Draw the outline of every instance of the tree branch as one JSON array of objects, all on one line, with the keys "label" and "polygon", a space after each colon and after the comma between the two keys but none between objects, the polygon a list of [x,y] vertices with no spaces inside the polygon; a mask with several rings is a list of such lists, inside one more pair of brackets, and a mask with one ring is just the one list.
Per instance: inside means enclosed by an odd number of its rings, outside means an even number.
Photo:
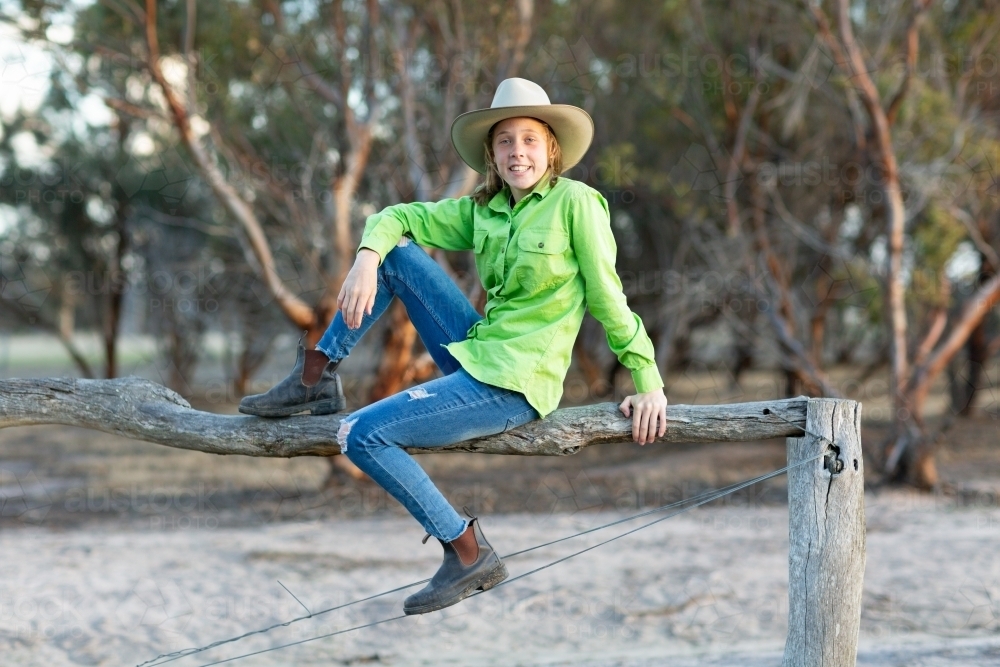
[{"label": "tree branch", "polygon": [[740,117],[726,176],[727,180],[724,187],[724,197],[726,201],[727,211],[728,232],[729,236],[734,237],[738,234],[740,225],[739,215],[736,197],[736,188],[740,181],[738,177],[740,163],[746,158],[746,146],[747,138],[760,98],[760,91],[759,86],[754,86],[748,98]]},{"label": "tree branch", "polygon": [[[76,426],[173,447],[217,454],[235,454],[262,457],[327,456],[341,453],[334,436],[341,421],[352,413],[324,416],[303,416],[278,419],[211,414],[194,410],[178,394],[156,383],[135,376],[109,380],[89,380],[58,378],[0,380],[0,428],[46,424],[58,424]],[[631,442],[631,420],[622,416],[614,402],[556,410],[547,417],[509,431],[440,448],[408,448],[409,452],[461,451],[496,454],[567,456],[593,444]],[[806,419],[807,397],[727,405],[669,406],[667,433],[657,442],[739,442],[800,435]]]},{"label": "tree branch", "polygon": [[891,360],[893,397],[898,422],[903,414],[905,385],[910,375],[907,341],[907,317],[905,305],[905,287],[902,275],[902,262],[905,219],[905,206],[900,185],[898,165],[892,142],[891,125],[883,108],[878,91],[868,71],[862,51],[855,38],[851,22],[849,0],[836,0],[839,40],[832,35],[825,15],[819,6],[812,5],[811,9],[819,32],[833,52],[838,66],[850,79],[869,117],[878,161],[883,169],[884,190],[888,213],[887,220],[889,248],[886,287],[889,320],[892,334]]},{"label": "tree branch", "polygon": [[921,406],[934,380],[968,340],[971,333],[979,324],[990,310],[1000,301],[1000,273],[983,283],[967,303],[949,335],[927,359],[925,363],[915,369],[910,385],[915,398],[914,405]]},{"label": "tree branch", "polygon": [[148,51],[148,67],[153,78],[162,90],[176,128],[200,172],[221,202],[243,227],[261,268],[263,281],[287,317],[300,328],[313,329],[316,324],[316,317],[312,308],[285,287],[276,269],[269,243],[261,225],[252,209],[228,182],[194,135],[187,109],[171,85],[166,81],[159,64],[160,54],[156,22],[157,14],[157,0],[146,0],[146,18],[145,29]]},{"label": "tree branch", "polygon": [[890,126],[894,124],[899,109],[908,91],[917,59],[919,43],[919,29],[922,16],[932,0],[919,0],[913,12],[907,34],[906,68],[903,79],[897,92],[891,101],[886,112],[887,120]]}]

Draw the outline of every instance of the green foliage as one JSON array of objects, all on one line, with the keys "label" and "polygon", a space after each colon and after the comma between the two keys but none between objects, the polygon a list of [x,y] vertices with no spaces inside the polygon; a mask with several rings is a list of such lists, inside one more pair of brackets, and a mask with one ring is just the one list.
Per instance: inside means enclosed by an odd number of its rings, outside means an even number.
[{"label": "green foliage", "polygon": [[948,261],[954,254],[961,242],[967,238],[967,233],[963,225],[944,209],[931,203],[927,208],[912,232],[914,261],[910,299],[914,306],[932,307],[947,307],[951,296],[945,273],[945,268]]},{"label": "green foliage", "polygon": [[[636,270],[684,273],[686,288],[643,295],[658,303],[648,320],[663,330],[704,316],[703,276],[747,274],[707,301],[719,314],[727,299],[776,302],[764,259],[771,252],[791,293],[800,331],[821,306],[814,297],[820,266],[833,266],[828,276],[837,287],[826,341],[846,336],[859,312],[862,328],[878,333],[885,321],[880,283],[886,212],[870,123],[801,3],[767,2],[583,0],[535,3],[530,35],[516,74],[541,82],[554,102],[578,104],[593,115],[595,146],[572,174],[604,192],[614,212],[626,211],[642,247]],[[430,0],[382,0],[380,26],[372,29],[365,2],[344,2],[344,37],[338,36],[333,3],[278,3],[284,16],[273,17],[262,3],[226,0],[197,4],[193,53],[185,54],[186,2],[159,2],[158,32],[163,61],[182,98],[191,82],[191,112],[207,135],[201,138],[227,179],[257,214],[289,284],[313,304],[337,276],[333,192],[360,137],[358,126],[375,113],[372,138],[349,210],[355,240],[367,215],[396,201],[440,196],[461,168],[447,134],[455,114],[488,105],[497,81],[516,72],[509,55],[519,29],[516,3],[443,3]],[[53,273],[108,262],[109,211],[137,234],[136,258],[146,235],[188,249],[207,264],[215,260],[253,275],[235,227],[188,157],[146,67],[144,30],[121,2],[76,6],[62,0],[21,4],[37,22],[26,33],[41,37],[57,12],[76,12],[74,43],[54,49],[80,66],[54,72],[50,92],[41,113],[5,125],[0,151],[8,170],[16,168],[10,139],[19,132],[32,132],[58,163],[76,164],[85,203],[17,202],[13,189],[0,190],[0,200],[18,207],[19,225],[6,241],[36,246],[51,237]],[[945,265],[967,233],[956,208],[1000,238],[994,217],[1000,205],[997,94],[988,92],[996,77],[969,59],[972,47],[1000,18],[980,3],[934,4],[922,26],[918,65],[891,133],[908,207],[928,203],[907,232],[906,248],[913,258],[908,305],[913,314],[954,302],[940,279]],[[855,31],[885,105],[900,87],[908,10],[897,3],[855,4]],[[113,124],[71,137],[65,125],[88,93],[120,102]],[[143,210],[183,219],[198,229],[181,232],[139,222]],[[402,97],[406,77],[414,93],[413,124],[407,125]],[[863,223],[845,232],[848,211]],[[996,37],[980,53],[997,53]],[[964,98],[958,99],[960,82],[969,84]],[[188,55],[195,71],[185,77]],[[757,104],[743,123],[751,99]]]},{"label": "green foliage", "polygon": [[968,236],[963,225],[945,210],[936,205],[929,205],[912,231],[915,252],[920,266],[934,272],[942,271],[962,240]]}]

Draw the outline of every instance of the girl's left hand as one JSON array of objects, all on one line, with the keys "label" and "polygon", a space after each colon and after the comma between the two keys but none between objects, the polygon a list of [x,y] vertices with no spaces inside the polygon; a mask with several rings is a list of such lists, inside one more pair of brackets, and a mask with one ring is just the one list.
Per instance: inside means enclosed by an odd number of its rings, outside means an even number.
[{"label": "girl's left hand", "polygon": [[633,439],[641,445],[647,444],[664,435],[666,430],[666,410],[668,403],[662,388],[648,392],[626,397],[619,407],[626,418],[630,416],[630,408],[634,411],[633,420]]}]

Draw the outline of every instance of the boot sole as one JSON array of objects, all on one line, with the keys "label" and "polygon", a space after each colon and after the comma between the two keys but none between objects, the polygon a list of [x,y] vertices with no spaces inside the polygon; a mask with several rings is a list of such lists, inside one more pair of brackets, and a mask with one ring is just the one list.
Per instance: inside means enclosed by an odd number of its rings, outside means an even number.
[{"label": "boot sole", "polygon": [[342,411],[346,408],[346,398],[338,398],[312,402],[281,408],[253,410],[242,405],[238,408],[240,413],[250,415],[264,417],[285,417],[308,411],[314,416],[327,415]]},{"label": "boot sole", "polygon": [[408,608],[404,607],[405,615],[415,615],[427,613],[445,608],[454,605],[468,597],[478,590],[488,591],[506,579],[509,575],[505,564],[501,561],[498,566],[489,571],[479,580],[471,584],[459,594],[441,603]]}]

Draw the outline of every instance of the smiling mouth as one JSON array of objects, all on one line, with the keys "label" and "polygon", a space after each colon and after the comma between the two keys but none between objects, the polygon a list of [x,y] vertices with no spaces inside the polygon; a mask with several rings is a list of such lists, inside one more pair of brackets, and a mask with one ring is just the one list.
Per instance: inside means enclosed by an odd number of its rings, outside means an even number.
[{"label": "smiling mouth", "polygon": [[531,167],[524,165],[513,166],[509,167],[509,171],[516,173],[524,173],[528,171]]}]

